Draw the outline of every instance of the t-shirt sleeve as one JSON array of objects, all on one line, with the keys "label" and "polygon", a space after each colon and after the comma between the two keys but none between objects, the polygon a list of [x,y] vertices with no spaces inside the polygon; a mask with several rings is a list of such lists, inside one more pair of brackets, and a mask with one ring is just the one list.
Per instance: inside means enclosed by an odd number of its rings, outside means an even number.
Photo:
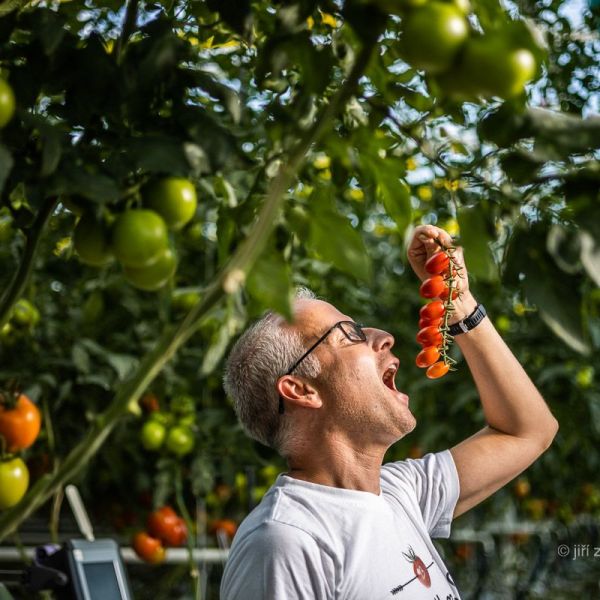
[{"label": "t-shirt sleeve", "polygon": [[384,465],[382,469],[382,485],[394,495],[407,495],[414,500],[419,509],[426,527],[431,537],[446,538],[450,535],[452,517],[459,495],[459,483],[457,471],[450,449],[439,453],[431,453],[419,459],[409,459]]},{"label": "t-shirt sleeve", "polygon": [[262,524],[250,533],[231,551],[221,583],[220,600],[261,600],[328,600],[334,598],[334,578],[332,562],[308,533],[296,527],[274,521],[270,521]]}]

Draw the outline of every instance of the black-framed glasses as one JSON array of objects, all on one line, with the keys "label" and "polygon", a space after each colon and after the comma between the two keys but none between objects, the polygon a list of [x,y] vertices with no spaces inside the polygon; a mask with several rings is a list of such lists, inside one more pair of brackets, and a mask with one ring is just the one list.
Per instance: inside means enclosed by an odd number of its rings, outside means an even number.
[{"label": "black-framed glasses", "polygon": [[[352,342],[365,342],[367,338],[362,325],[351,321],[341,321],[336,323],[323,334],[287,371],[284,375],[289,375],[300,365],[302,361],[316,349],[336,328],[340,329],[346,338]],[[283,399],[280,395],[279,400],[279,414],[284,414],[284,406]]]}]

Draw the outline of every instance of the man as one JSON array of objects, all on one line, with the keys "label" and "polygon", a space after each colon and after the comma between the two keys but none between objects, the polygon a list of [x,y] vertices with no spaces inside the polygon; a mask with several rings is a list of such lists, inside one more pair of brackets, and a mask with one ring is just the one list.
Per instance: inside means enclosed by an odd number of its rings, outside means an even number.
[{"label": "man", "polygon": [[[455,336],[478,390],[488,426],[449,450],[419,459],[381,465],[386,450],[416,426],[407,395],[395,389],[394,376],[400,365],[392,353],[394,338],[383,330],[359,326],[330,304],[303,294],[294,304],[294,323],[288,324],[278,315],[268,314],[242,336],[229,356],[225,382],[241,422],[250,436],[277,449],[288,460],[289,472],[280,475],[259,506],[245,519],[235,537],[220,589],[222,600],[382,600],[386,598],[442,600],[458,598],[460,593],[430,539],[449,536],[451,520],[474,506],[522,472],[550,446],[559,426],[535,387],[470,293],[461,250],[454,255],[463,267],[459,284],[461,295],[450,323],[461,322],[466,331]],[[420,280],[428,277],[424,267],[427,258],[439,249],[436,239],[448,247],[452,238],[434,225],[417,227],[407,251],[410,264]]]}]

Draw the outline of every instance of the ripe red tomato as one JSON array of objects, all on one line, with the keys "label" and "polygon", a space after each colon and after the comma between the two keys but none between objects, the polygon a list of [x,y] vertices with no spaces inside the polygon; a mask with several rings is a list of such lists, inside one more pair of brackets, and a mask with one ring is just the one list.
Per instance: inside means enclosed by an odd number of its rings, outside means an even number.
[{"label": "ripe red tomato", "polygon": [[425,266],[425,270],[429,273],[433,275],[440,275],[446,273],[448,270],[450,262],[449,256],[443,251],[439,251],[434,254],[426,261]]},{"label": "ripe red tomato", "polygon": [[427,319],[421,318],[419,321],[418,326],[419,330],[429,326],[433,326],[438,327],[442,324],[443,320],[443,316],[439,318],[435,319]]},{"label": "ripe red tomato", "polygon": [[183,545],[187,538],[187,528],[182,518],[169,506],[163,506],[150,514],[147,523],[147,528],[150,534],[159,539],[167,546],[172,547],[177,547]]},{"label": "ripe red tomato", "polygon": [[428,368],[426,372],[426,376],[431,379],[435,379],[439,378],[443,376],[447,373],[449,369],[449,365],[445,364],[446,363],[440,361],[435,363]]},{"label": "ripe red tomato", "polygon": [[5,403],[0,403],[0,433],[5,439],[8,452],[13,452],[25,449],[31,446],[35,441],[39,435],[41,424],[41,413],[35,404],[25,394],[20,394],[14,407],[10,408]]},{"label": "ripe red tomato", "polygon": [[220,531],[224,531],[229,538],[233,538],[237,530],[237,525],[234,520],[228,519],[218,519],[211,522],[209,526],[209,533],[213,535]]},{"label": "ripe red tomato", "polygon": [[[448,299],[449,293],[449,289],[448,287],[444,287],[444,288],[440,294],[439,293],[439,298],[444,302]],[[452,300],[455,300],[458,296],[459,295],[458,290],[454,289],[452,291]]]},{"label": "ripe red tomato", "polygon": [[419,294],[424,298],[435,298],[441,295],[446,286],[443,277],[439,275],[436,275],[424,280],[420,287]]},{"label": "ripe red tomato", "polygon": [[416,339],[422,346],[439,346],[442,342],[442,334],[437,327],[433,326],[422,328],[417,334]]},{"label": "ripe red tomato", "polygon": [[134,550],[141,559],[151,564],[158,564],[164,561],[166,552],[160,540],[150,536],[147,532],[139,532],[134,535],[132,542],[132,546]]},{"label": "ripe red tomato", "polygon": [[424,306],[420,309],[420,317],[424,319],[434,319],[442,317],[445,313],[444,303],[439,300],[435,300],[430,302]]},{"label": "ripe red tomato", "polygon": [[429,346],[424,348],[417,356],[415,361],[417,366],[421,368],[425,368],[430,366],[438,360],[440,356],[440,352],[435,346]]}]

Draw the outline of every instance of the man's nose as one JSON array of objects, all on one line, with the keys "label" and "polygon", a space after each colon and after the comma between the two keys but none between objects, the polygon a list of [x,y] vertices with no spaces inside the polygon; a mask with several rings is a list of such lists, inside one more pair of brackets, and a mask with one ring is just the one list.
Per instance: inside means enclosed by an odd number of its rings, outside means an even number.
[{"label": "man's nose", "polygon": [[382,350],[389,350],[395,345],[395,340],[393,336],[389,333],[385,331],[378,329],[374,328],[370,328],[368,337],[372,340],[372,346],[374,350],[378,352]]}]

